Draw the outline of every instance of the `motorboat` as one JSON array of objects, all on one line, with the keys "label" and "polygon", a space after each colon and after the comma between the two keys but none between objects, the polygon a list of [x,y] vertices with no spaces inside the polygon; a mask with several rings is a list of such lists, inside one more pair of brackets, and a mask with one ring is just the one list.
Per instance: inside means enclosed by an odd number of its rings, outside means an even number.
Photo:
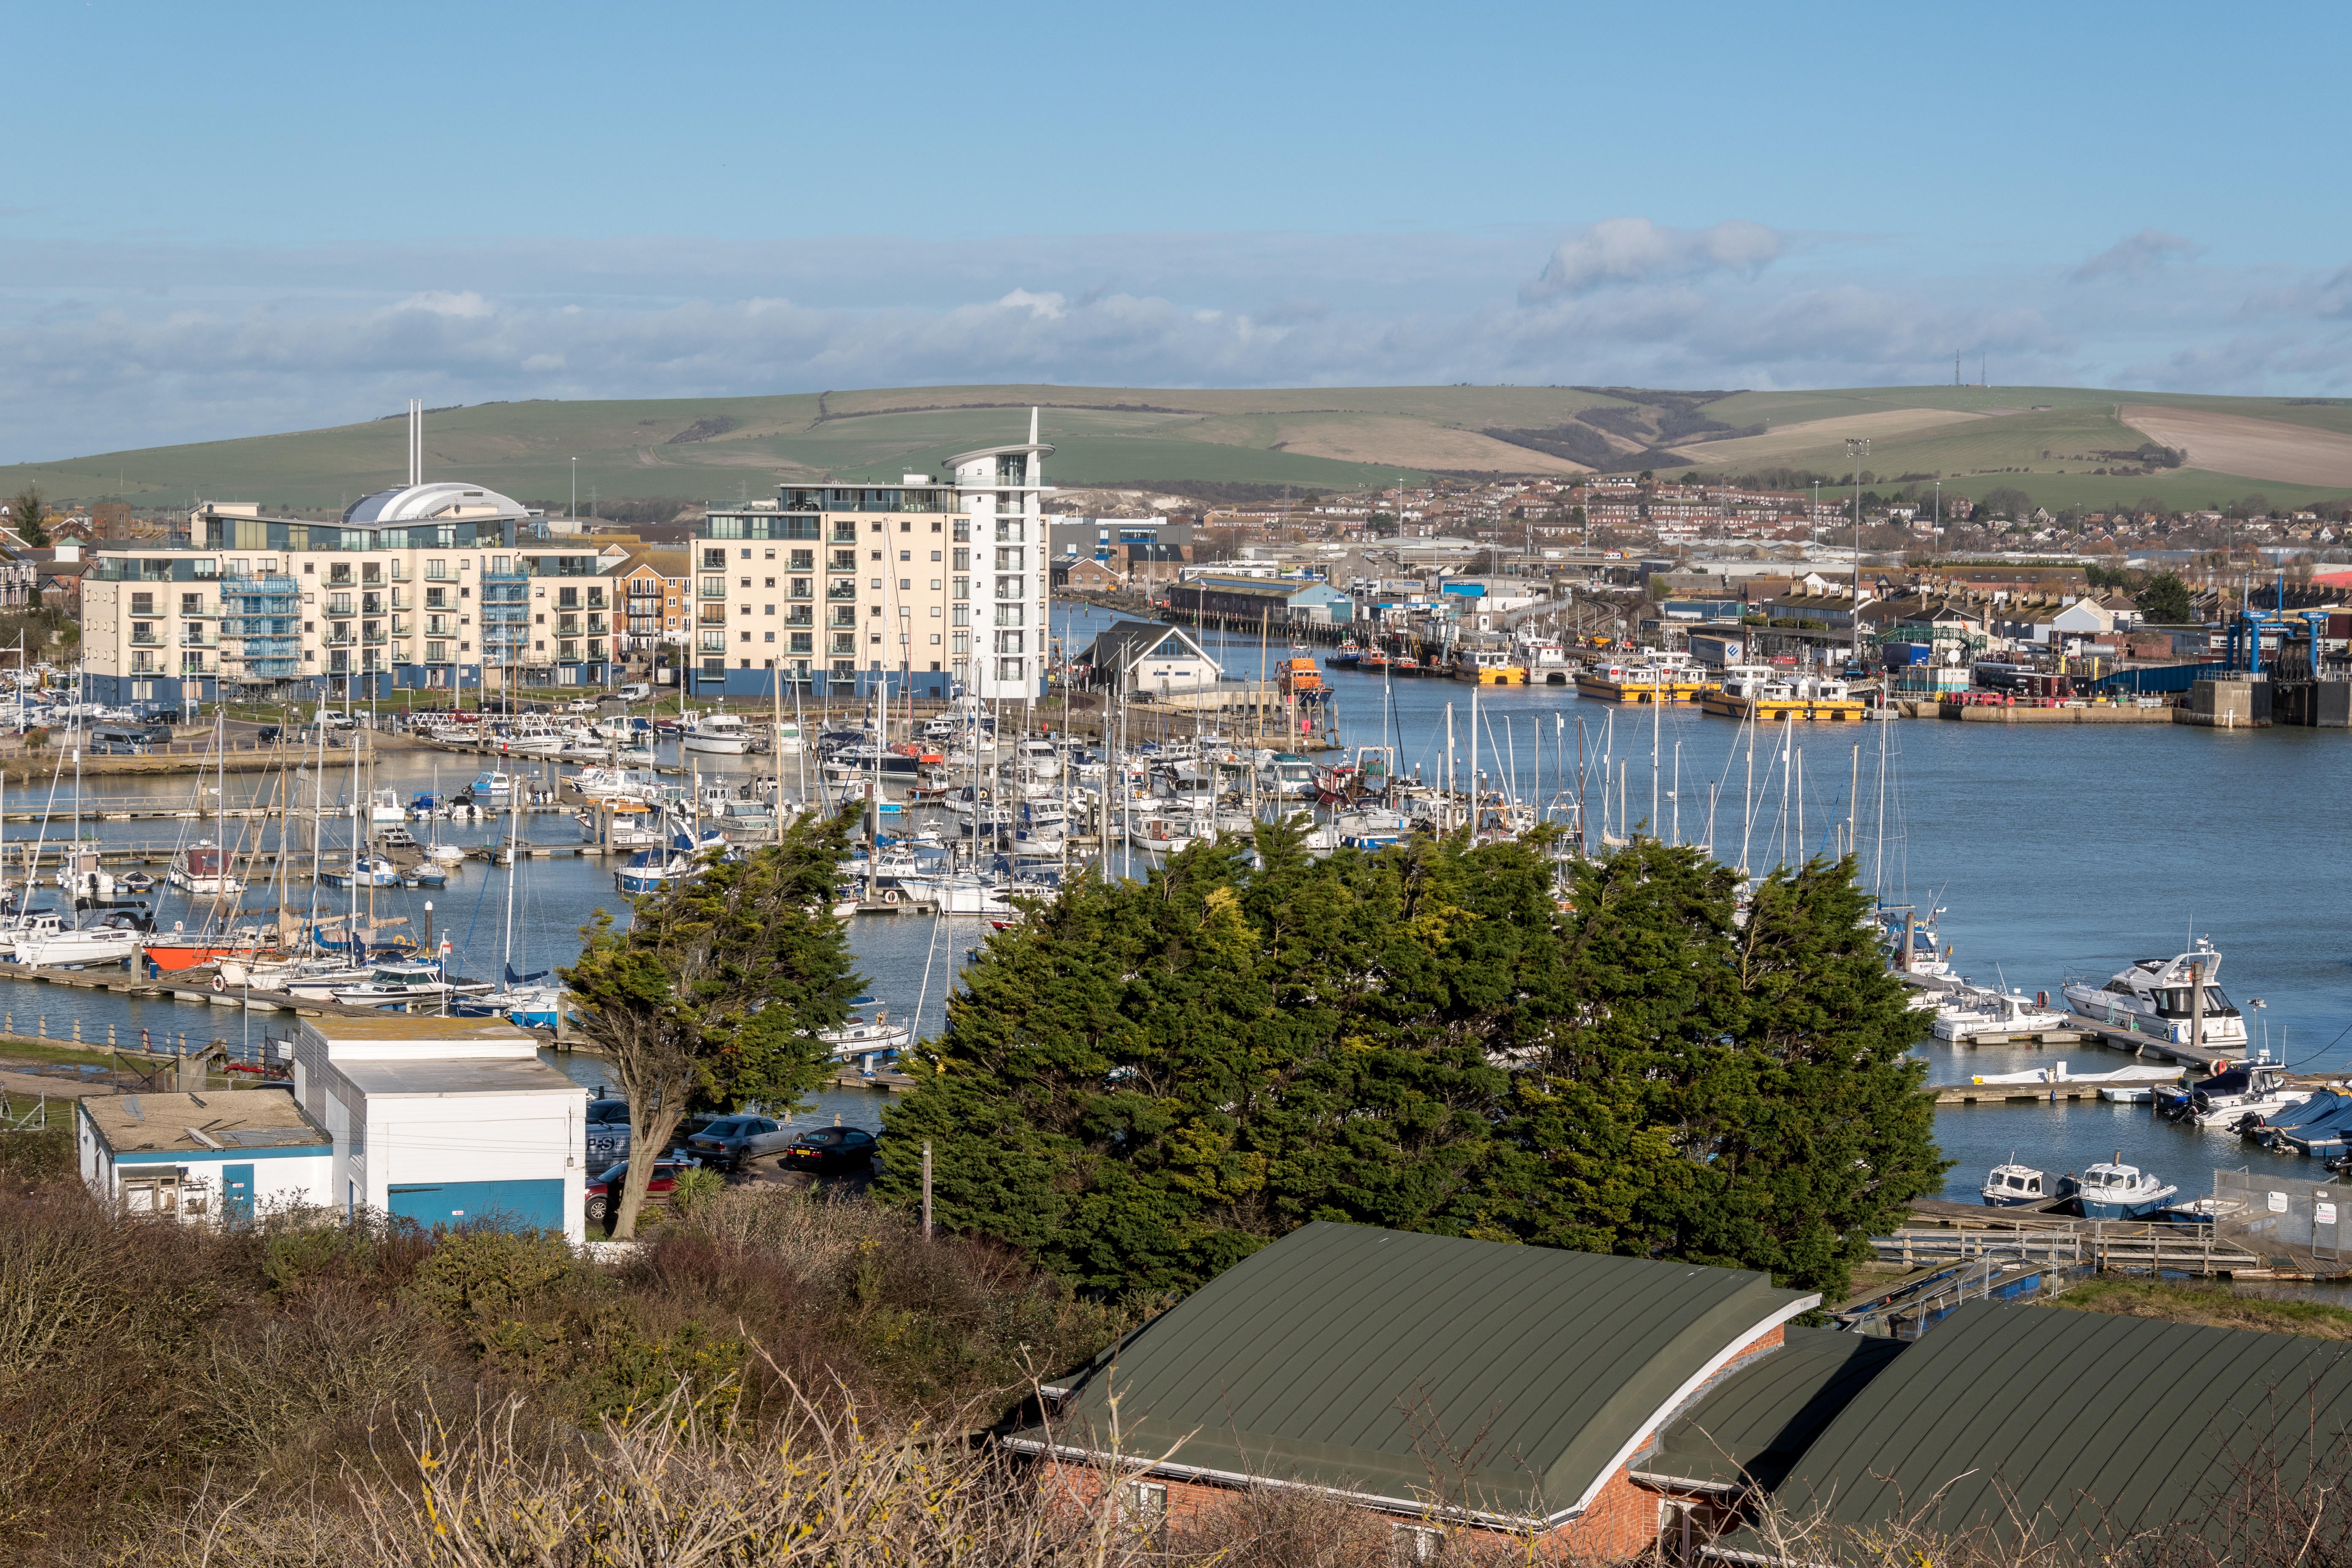
[{"label": "motorboat", "polygon": [[650,848],[635,853],[615,874],[615,888],[623,896],[634,898],[665,891],[696,874],[699,868],[698,855],[680,849]]},{"label": "motorboat", "polygon": [[391,887],[400,885],[401,871],[390,858],[379,855],[362,854],[355,857],[350,865],[341,868],[322,867],[318,875],[318,881],[324,886],[336,889],[348,889],[353,887]]},{"label": "motorboat", "polygon": [[754,737],[742,717],[724,711],[713,710],[694,715],[686,725],[682,733],[682,747],[688,752],[730,755],[746,754],[751,751]]},{"label": "motorboat", "polygon": [[373,965],[363,982],[332,988],[329,994],[336,1002],[352,1005],[404,1007],[419,1004],[437,1005],[457,994],[484,994],[492,989],[488,983],[452,982],[446,977],[439,963],[429,960],[399,962]]},{"label": "motorboat", "polygon": [[2080,1205],[2084,1217],[2095,1220],[2126,1220],[2145,1218],[2165,1207],[2179,1187],[2121,1162],[2119,1150],[2113,1162],[2090,1164],[2074,1184],[2072,1194]]},{"label": "motorboat", "polygon": [[468,793],[478,799],[504,799],[511,795],[513,787],[512,776],[503,771],[492,770],[480,773],[467,787]]},{"label": "motorboat", "polygon": [[37,967],[59,967],[122,962],[141,951],[142,934],[131,926],[100,926],[32,931],[16,939],[12,951],[16,963]]},{"label": "motorboat", "polygon": [[366,984],[373,974],[373,966],[363,964],[347,964],[339,966],[318,966],[283,978],[279,989],[298,998],[318,1001],[333,1000],[337,991]]},{"label": "motorboat", "polygon": [[397,789],[387,787],[374,790],[370,795],[365,807],[368,820],[376,825],[404,823],[407,818],[407,808],[402,802]]},{"label": "motorboat", "polygon": [[167,872],[168,884],[197,897],[225,897],[243,893],[246,885],[228,866],[227,851],[204,839],[194,846],[177,852]]},{"label": "motorboat", "polygon": [[876,1056],[895,1056],[912,1043],[912,1031],[905,1026],[888,1023],[887,1008],[877,1008],[870,1020],[852,1016],[840,1028],[820,1031],[818,1037],[836,1058],[845,1060]]},{"label": "motorboat", "polygon": [[1920,919],[1914,915],[1909,923],[1909,952],[1906,960],[1904,949],[1907,910],[1881,908],[1876,916],[1884,948],[1893,969],[1927,978],[1950,978],[1954,973],[1948,955],[1943,952],[1934,918]]},{"label": "motorboat", "polygon": [[2328,1155],[2342,1152],[2352,1136],[2352,1097],[2334,1089],[2314,1093],[2309,1099],[2263,1116],[2242,1129],[2243,1135],[2273,1149],[2308,1155]]},{"label": "motorboat", "polygon": [[2052,1194],[2048,1192],[2045,1173],[2040,1170],[2015,1163],[2013,1157],[2011,1162],[1994,1165],[1980,1187],[1980,1195],[1986,1206],[2005,1207],[2037,1205],[2046,1201]]},{"label": "motorboat", "polygon": [[133,871],[117,879],[117,885],[125,891],[139,894],[143,894],[152,891],[157,884],[156,879],[143,871]]},{"label": "motorboat", "polygon": [[[2169,1042],[2221,1047],[2244,1045],[2249,1037],[2242,1013],[2228,1000],[2216,982],[2221,956],[2202,938],[2191,949],[2168,960],[2153,958],[2137,960],[2101,984],[2072,977],[2063,985],[2063,997],[2074,1012],[2108,1025]],[[2199,1026],[2191,981],[2192,970],[2200,970],[2202,979],[2201,1043],[2189,1040],[2192,1028]]]},{"label": "motorboat", "polygon": [[2190,1121],[2202,1127],[2221,1126],[2235,1131],[2252,1126],[2286,1108],[2311,1099],[2314,1091],[2292,1088],[2285,1068],[2270,1062],[2264,1058],[2231,1066],[2217,1060],[2212,1073],[2167,1100],[2158,1111],[2169,1121]]},{"label": "motorboat", "polygon": [[936,912],[948,915],[1003,915],[1013,912],[1003,888],[971,872],[901,879],[896,889],[903,893],[908,901],[932,904]]},{"label": "motorboat", "polygon": [[2070,1021],[2066,1014],[2054,1010],[2019,992],[1977,991],[1960,994],[1973,997],[1971,1005],[1948,1012],[1940,1011],[1929,1027],[1936,1037],[1958,1042],[1987,1036],[2015,1036],[2061,1028]]},{"label": "motorboat", "polygon": [[1256,781],[1259,788],[1265,793],[1285,799],[1313,799],[1318,794],[1317,767],[1306,758],[1290,752],[1276,752],[1256,768]]},{"label": "motorboat", "polygon": [[490,749],[504,754],[555,756],[561,753],[565,742],[563,733],[542,719],[526,715],[492,741]]}]

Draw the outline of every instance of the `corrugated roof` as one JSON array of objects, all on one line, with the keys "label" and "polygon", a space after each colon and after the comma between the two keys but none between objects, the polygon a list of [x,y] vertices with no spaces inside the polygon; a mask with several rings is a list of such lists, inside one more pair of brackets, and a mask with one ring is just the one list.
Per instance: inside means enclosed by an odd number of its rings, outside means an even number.
[{"label": "corrugated roof", "polygon": [[1785,1346],[1740,1367],[1717,1384],[1664,1430],[1655,1451],[1636,1458],[1636,1473],[1717,1486],[1775,1488],[1793,1463],[1847,1404],[1904,1349],[1905,1342],[1825,1329],[1794,1327],[1785,1330]]},{"label": "corrugated roof", "polygon": [[[276,1087],[197,1093],[146,1093],[116,1097],[89,1096],[79,1103],[108,1149],[118,1156],[140,1153],[215,1155],[225,1151],[332,1145],[329,1134],[302,1112],[289,1089]],[[214,1142],[195,1136],[199,1131]]]},{"label": "corrugated roof", "polygon": [[2235,1486],[2242,1461],[2292,1489],[2308,1471],[2312,1454],[2335,1450],[2352,1426],[2352,1346],[2306,1338],[2048,1308],[1970,1302],[1939,1323],[1867,1384],[1795,1464],[1776,1495],[1796,1513],[1825,1506],[1832,1521],[1853,1527],[1927,1513],[1927,1524],[1949,1533],[1984,1526],[2009,1539],[2030,1519],[2046,1534],[2107,1540],[2184,1520],[2210,1518],[2216,1491]]},{"label": "corrugated roof", "polygon": [[1699,1379],[1771,1324],[1793,1315],[1819,1299],[1772,1286],[1764,1274],[1319,1223],[1300,1228],[1216,1278],[1078,1379],[1052,1434],[1057,1444],[1093,1448],[1108,1436],[1108,1395],[1118,1393],[1125,1451],[1157,1456],[1182,1438],[1171,1468],[1320,1484],[1412,1504],[1439,1494],[1448,1505],[1517,1518],[1554,1517],[1584,1505],[1591,1490]]}]

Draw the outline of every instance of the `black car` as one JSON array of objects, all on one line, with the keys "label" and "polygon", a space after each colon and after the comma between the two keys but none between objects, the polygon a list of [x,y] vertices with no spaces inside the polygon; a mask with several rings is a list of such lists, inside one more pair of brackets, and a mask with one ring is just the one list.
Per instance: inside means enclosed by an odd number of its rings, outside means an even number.
[{"label": "black car", "polygon": [[255,738],[257,745],[274,745],[278,742],[281,733],[281,726],[263,726],[257,731]]},{"label": "black car", "polygon": [[798,1135],[782,1155],[782,1163],[787,1166],[814,1166],[819,1173],[868,1168],[878,1153],[877,1135],[861,1129],[843,1127],[819,1128]]}]

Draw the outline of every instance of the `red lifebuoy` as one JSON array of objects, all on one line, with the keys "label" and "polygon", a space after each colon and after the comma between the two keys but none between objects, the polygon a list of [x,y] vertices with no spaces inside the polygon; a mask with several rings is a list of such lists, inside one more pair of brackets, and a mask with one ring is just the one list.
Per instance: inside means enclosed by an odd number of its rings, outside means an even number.
[{"label": "red lifebuoy", "polygon": [[228,988],[224,975],[216,972],[214,975],[212,981],[212,989],[215,992],[224,992]]}]

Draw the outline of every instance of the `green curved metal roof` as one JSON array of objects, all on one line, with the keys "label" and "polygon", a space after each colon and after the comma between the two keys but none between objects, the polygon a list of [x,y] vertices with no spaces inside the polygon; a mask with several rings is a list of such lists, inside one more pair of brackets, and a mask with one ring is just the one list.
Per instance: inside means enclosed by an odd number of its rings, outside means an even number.
[{"label": "green curved metal roof", "polygon": [[1828,1329],[1793,1327],[1786,1330],[1784,1348],[1752,1360],[1710,1387],[1667,1426],[1654,1450],[1638,1457],[1633,1468],[1637,1475],[1717,1488],[1778,1487],[1790,1466],[1869,1381],[1879,1374],[1905,1348],[1905,1342]]},{"label": "green curved metal roof", "polygon": [[1970,1302],[1937,1324],[1864,1387],[1792,1467],[1776,1499],[1800,1515],[1823,1506],[1833,1523],[1855,1527],[1915,1517],[1948,1534],[1982,1527],[2010,1540],[2032,1519],[2043,1534],[2095,1543],[2188,1520],[2214,1528],[2216,1498],[2249,1462],[2290,1489],[2309,1471],[2312,1455],[2339,1449],[2352,1425],[2352,1346],[2307,1338],[2041,1307]]},{"label": "green curved metal roof", "polygon": [[[1517,1520],[1554,1519],[1580,1506],[1590,1491],[1707,1375],[1765,1330],[1818,1302],[1754,1272],[1318,1223],[1304,1226],[1220,1275],[1076,1380],[1050,1432],[1054,1445],[1098,1453],[1108,1443],[1110,1395],[1117,1394],[1123,1453],[1154,1459],[1175,1445],[1169,1469],[1323,1485],[1416,1508],[1431,1503]],[[1010,1440],[1032,1447],[1048,1436],[1034,1426]]]}]

